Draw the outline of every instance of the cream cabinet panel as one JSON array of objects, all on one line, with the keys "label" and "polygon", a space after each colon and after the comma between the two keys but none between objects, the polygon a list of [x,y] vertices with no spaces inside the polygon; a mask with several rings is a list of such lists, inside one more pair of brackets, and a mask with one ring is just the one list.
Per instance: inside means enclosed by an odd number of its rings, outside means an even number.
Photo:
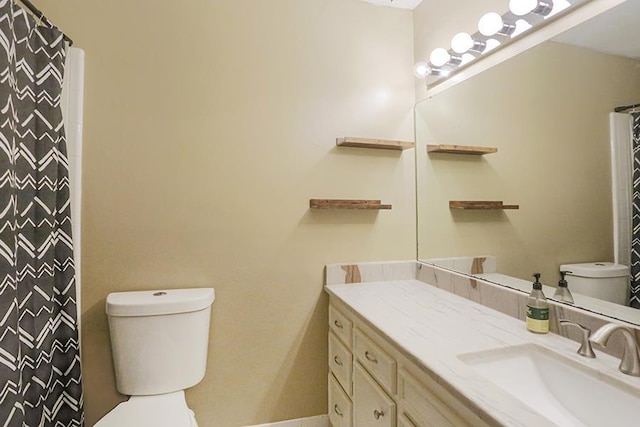
[{"label": "cream cabinet panel", "polygon": [[328,416],[332,427],[352,427],[352,404],[350,399],[345,393],[334,376],[329,372]]},{"label": "cream cabinet panel", "polygon": [[354,427],[396,427],[396,406],[394,402],[379,385],[375,382],[357,361],[354,365]]},{"label": "cream cabinet panel", "polygon": [[332,306],[329,306],[329,322],[330,330],[334,332],[342,341],[347,347],[351,348],[352,344],[352,335],[353,323],[347,316],[343,314]]},{"label": "cream cabinet panel", "polygon": [[484,422],[475,416],[472,412],[439,386],[433,380],[421,381],[402,369],[399,374],[399,387],[398,391],[401,414],[407,416],[418,427],[476,427],[487,426]]},{"label": "cream cabinet panel", "polygon": [[349,396],[352,394],[352,372],[353,366],[352,355],[348,348],[342,344],[334,334],[330,331],[329,336],[329,366],[336,378]]},{"label": "cream cabinet panel", "polygon": [[411,421],[406,415],[407,414],[400,414],[399,418],[398,419],[398,427],[419,427]]},{"label": "cream cabinet panel", "polygon": [[384,351],[361,331],[355,328],[354,339],[354,354],[361,363],[367,370],[380,384],[388,393],[395,394],[396,390],[396,361]]}]

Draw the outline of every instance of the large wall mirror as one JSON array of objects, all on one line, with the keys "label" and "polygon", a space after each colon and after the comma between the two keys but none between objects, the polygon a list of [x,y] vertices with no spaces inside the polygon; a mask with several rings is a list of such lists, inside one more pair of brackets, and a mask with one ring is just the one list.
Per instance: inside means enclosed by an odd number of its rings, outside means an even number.
[{"label": "large wall mirror", "polygon": [[[497,274],[490,279],[509,286],[529,290],[531,273],[541,271],[543,284],[556,286],[561,264],[614,261],[610,116],[615,107],[640,103],[640,0],[628,0],[614,8],[416,105],[416,136],[418,215],[418,256],[421,261],[439,263],[442,258],[495,256]],[[575,302],[587,309],[640,325],[640,310],[578,297]],[[427,152],[427,145],[451,145],[495,147],[498,152],[481,156]],[[502,201],[519,209],[464,210],[450,208],[450,201]],[[443,261],[442,266],[455,269],[455,265]]]}]

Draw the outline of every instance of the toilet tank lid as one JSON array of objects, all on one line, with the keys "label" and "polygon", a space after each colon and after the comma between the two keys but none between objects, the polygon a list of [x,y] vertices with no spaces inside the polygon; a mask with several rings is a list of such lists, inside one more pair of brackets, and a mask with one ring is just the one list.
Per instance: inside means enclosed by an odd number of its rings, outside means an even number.
[{"label": "toilet tank lid", "polygon": [[629,267],[625,265],[617,264],[609,262],[594,262],[592,263],[564,264],[560,266],[560,271],[570,271],[569,276],[576,276],[588,278],[602,278],[623,277],[629,275]]},{"label": "toilet tank lid", "polygon": [[215,298],[215,293],[213,288],[197,288],[195,289],[179,289],[125,292],[112,293],[107,296],[106,305],[106,311],[109,316],[121,317],[132,316],[149,316],[184,313],[189,312],[198,311],[206,308],[212,304]]}]

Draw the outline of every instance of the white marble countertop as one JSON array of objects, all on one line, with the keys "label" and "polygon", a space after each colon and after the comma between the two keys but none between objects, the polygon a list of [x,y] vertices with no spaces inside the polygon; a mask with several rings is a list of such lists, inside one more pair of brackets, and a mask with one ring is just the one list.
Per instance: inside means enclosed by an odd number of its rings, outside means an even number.
[{"label": "white marble countertop", "polygon": [[640,387],[640,379],[624,375],[618,371],[619,360],[597,350],[597,359],[587,359],[576,354],[579,345],[573,341],[552,333],[540,335],[527,331],[524,322],[417,280],[392,281],[342,285],[329,285],[325,287],[326,291],[346,304],[382,334],[389,338],[399,350],[405,353],[433,375],[438,377],[455,389],[461,397],[472,402],[500,424],[507,426],[552,426],[556,424],[484,378],[456,357],[467,353],[532,343],[548,348],[566,357],[604,373],[636,388]]}]

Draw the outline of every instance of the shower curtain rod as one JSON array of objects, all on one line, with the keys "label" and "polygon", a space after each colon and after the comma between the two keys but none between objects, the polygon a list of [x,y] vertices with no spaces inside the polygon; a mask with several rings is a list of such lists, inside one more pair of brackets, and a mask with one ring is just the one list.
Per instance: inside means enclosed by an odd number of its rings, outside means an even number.
[{"label": "shower curtain rod", "polygon": [[617,107],[614,109],[614,112],[618,113],[623,112],[630,109],[634,109],[640,107],[640,104],[634,104],[632,105]]},{"label": "shower curtain rod", "polygon": [[[34,5],[28,0],[19,0],[19,2],[23,4],[32,14],[45,23],[51,27],[55,27],[55,25],[46,17],[42,11],[41,11]],[[71,47],[73,44],[73,40],[63,32],[63,36],[64,40],[68,42]]]}]

